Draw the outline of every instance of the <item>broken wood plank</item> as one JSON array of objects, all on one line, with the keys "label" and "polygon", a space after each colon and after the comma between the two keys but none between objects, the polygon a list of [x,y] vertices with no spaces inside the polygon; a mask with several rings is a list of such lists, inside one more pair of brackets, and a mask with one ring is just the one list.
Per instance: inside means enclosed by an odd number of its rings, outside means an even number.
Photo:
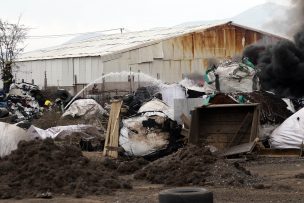
[{"label": "broken wood plank", "polygon": [[122,104],[122,101],[116,100],[114,101],[112,101],[110,115],[107,128],[105,144],[103,154],[105,156],[109,156],[115,158],[119,157],[118,156],[118,153],[116,149],[118,148],[119,132],[120,113]]},{"label": "broken wood plank", "polygon": [[258,156],[265,157],[297,157],[301,157],[301,149],[260,149],[258,152]]}]

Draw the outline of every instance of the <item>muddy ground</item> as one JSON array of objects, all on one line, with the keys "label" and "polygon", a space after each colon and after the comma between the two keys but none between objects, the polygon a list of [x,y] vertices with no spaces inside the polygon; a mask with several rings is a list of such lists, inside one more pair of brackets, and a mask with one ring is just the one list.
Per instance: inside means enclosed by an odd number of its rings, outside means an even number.
[{"label": "muddy ground", "polygon": [[[256,160],[246,161],[238,161],[238,163],[251,173],[254,176],[258,176],[262,181],[252,185],[249,187],[246,186],[240,187],[225,185],[215,185],[211,186],[205,185],[204,187],[208,189],[214,193],[215,202],[284,202],[304,202],[304,160],[297,158],[257,158]],[[145,180],[139,180],[133,179],[132,170],[127,168],[121,171],[121,175],[118,179],[125,180],[132,180],[133,189],[117,189],[114,193],[100,196],[87,196],[80,199],[73,196],[56,196],[51,199],[41,199],[37,198],[33,199],[29,199],[15,200],[17,199],[1,200],[0,202],[23,202],[27,203],[36,202],[83,202],[87,203],[91,202],[118,203],[158,203],[158,194],[161,190],[174,187],[162,184],[152,184]],[[100,152],[86,152],[84,155],[95,161],[102,160]],[[119,167],[123,167],[119,164],[110,161],[108,167],[112,167],[114,171]],[[136,161],[133,161],[133,165],[143,165],[147,164],[140,160]],[[234,160],[232,164],[233,166],[235,161]]]}]

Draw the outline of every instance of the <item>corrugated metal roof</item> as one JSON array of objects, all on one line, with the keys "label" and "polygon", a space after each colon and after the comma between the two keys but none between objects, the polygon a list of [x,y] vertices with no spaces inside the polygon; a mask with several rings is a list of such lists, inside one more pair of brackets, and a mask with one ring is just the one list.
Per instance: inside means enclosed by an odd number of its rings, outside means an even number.
[{"label": "corrugated metal roof", "polygon": [[180,26],[168,28],[157,28],[149,30],[143,31],[134,32],[130,32],[119,34],[103,35],[89,39],[84,41],[60,45],[58,46],[25,53],[20,56],[18,61],[43,60],[41,59],[68,58],[76,57],[95,56],[104,56],[112,54],[115,54],[142,47],[157,43],[165,39],[179,36],[194,32],[203,30],[217,26],[224,25],[232,22],[223,23],[200,25],[202,26],[188,27],[180,27]]}]

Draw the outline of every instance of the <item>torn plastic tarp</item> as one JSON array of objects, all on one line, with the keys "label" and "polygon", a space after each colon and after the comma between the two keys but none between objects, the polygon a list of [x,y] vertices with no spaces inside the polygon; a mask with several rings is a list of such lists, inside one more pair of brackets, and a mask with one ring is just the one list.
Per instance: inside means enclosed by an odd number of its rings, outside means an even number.
[{"label": "torn plastic tarp", "polygon": [[[157,112],[157,115],[152,115],[150,111],[141,115],[126,119],[123,120],[123,126],[120,131],[119,145],[126,151],[127,155],[134,156],[145,156],[166,148],[169,143],[169,136],[170,136],[169,132],[165,132],[161,130],[161,127],[164,123],[167,117],[164,113]],[[156,127],[144,127],[144,123],[149,126],[149,122]]]},{"label": "torn plastic tarp", "polygon": [[[28,130],[27,132],[28,136],[32,138],[32,139],[37,138],[41,139],[52,138],[56,138],[58,137],[63,138],[66,136],[70,135],[75,132],[85,132],[89,129],[95,128],[96,130],[94,134],[98,134],[96,127],[89,125],[76,125],[62,126],[58,126],[46,129],[46,130],[41,129],[32,125]],[[90,130],[90,132],[94,132],[95,131]]]},{"label": "torn plastic tarp", "polygon": [[163,113],[171,119],[174,120],[173,111],[174,111],[173,108],[172,108],[167,105],[162,101],[158,99],[152,99],[151,101],[147,102],[141,106],[139,110],[138,109],[138,113],[151,112],[161,112]]},{"label": "torn plastic tarp", "polygon": [[71,116],[72,117],[82,117],[82,116],[87,119],[89,119],[95,117],[99,115],[105,114],[106,112],[95,100],[91,99],[81,99],[74,101],[70,106],[64,113],[62,116],[63,117]]},{"label": "torn plastic tarp", "polygon": [[27,136],[26,131],[21,128],[14,125],[2,122],[0,122],[0,127],[1,131],[0,136],[0,157],[2,157],[10,154],[13,150],[17,149],[18,143],[22,140],[30,140],[31,138]]},{"label": "torn plastic tarp", "polygon": [[303,108],[297,112],[284,121],[271,135],[269,140],[271,148],[278,149],[296,148],[299,149],[303,143],[304,141],[304,108]]}]

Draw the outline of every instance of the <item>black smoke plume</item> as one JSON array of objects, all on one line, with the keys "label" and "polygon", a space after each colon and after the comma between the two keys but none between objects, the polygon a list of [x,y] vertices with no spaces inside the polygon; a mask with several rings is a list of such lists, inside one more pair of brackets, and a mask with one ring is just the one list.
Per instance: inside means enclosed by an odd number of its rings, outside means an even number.
[{"label": "black smoke plume", "polygon": [[282,40],[275,44],[270,46],[255,46],[255,45],[247,47],[243,53],[243,56],[248,57],[256,66],[258,70],[258,75],[261,87],[264,90],[272,91],[279,96],[293,98],[304,97],[304,28],[303,24],[304,14],[304,1],[300,0],[291,0],[293,5],[291,11],[290,16],[293,20],[293,23],[290,22],[290,31],[296,29],[299,31],[293,36],[294,41],[286,40]]},{"label": "black smoke plume", "polygon": [[266,47],[256,46],[251,46],[247,48],[244,52],[244,56],[248,57],[256,66],[259,71],[258,74],[260,84],[263,90],[273,91],[276,94],[283,97],[304,97],[304,29],[303,29],[294,36],[294,42],[287,40],[280,40],[277,44],[270,46]]}]

